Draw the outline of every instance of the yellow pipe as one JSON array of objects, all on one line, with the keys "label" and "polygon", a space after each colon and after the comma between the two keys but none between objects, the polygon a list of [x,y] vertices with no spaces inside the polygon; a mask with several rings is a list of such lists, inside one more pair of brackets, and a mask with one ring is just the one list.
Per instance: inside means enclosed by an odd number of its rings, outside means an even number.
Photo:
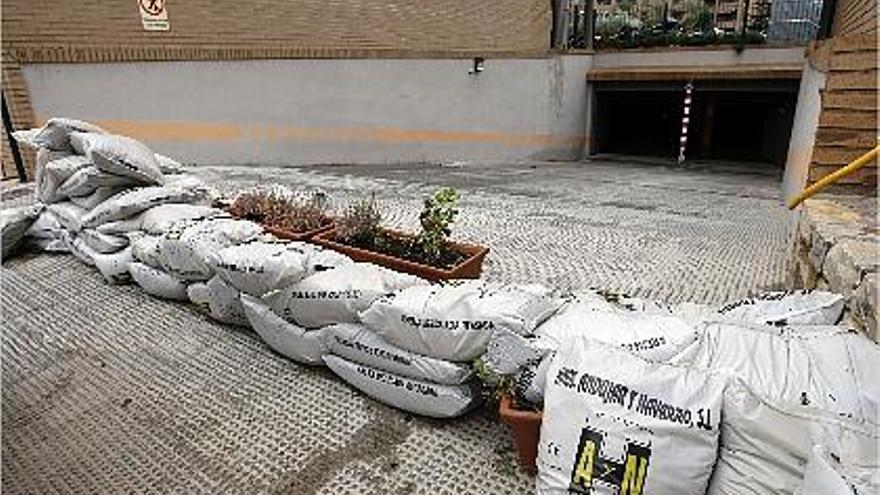
[{"label": "yellow pipe", "polygon": [[787,202],[788,209],[793,209],[805,200],[809,198],[843,177],[849,175],[862,168],[876,158],[880,152],[880,146],[878,146],[850,163],[825,177],[803,190],[798,195]]}]

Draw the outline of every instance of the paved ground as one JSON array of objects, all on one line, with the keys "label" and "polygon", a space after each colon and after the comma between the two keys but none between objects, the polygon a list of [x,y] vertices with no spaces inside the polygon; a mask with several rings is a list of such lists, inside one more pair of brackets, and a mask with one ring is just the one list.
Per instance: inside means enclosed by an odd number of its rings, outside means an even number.
[{"label": "paved ground", "polygon": [[[296,365],[269,351],[252,332],[215,324],[187,305],[163,302],[147,296],[134,286],[112,287],[71,257],[39,255],[15,258],[2,266],[2,463],[3,493],[153,493],[500,494],[529,493],[533,480],[517,470],[507,430],[481,411],[459,420],[441,422],[412,417],[366,399],[325,370]],[[784,284],[790,225],[778,194],[778,178],[746,174],[689,171],[621,163],[478,166],[322,167],[279,169],[205,168],[198,171],[222,190],[275,181],[295,187],[326,189],[340,206],[354,197],[373,194],[383,203],[390,225],[413,226],[422,197],[440,185],[458,186],[464,195],[457,236],[491,245],[486,276],[498,280],[536,280],[564,287],[601,286],[671,301],[720,302]]]}]

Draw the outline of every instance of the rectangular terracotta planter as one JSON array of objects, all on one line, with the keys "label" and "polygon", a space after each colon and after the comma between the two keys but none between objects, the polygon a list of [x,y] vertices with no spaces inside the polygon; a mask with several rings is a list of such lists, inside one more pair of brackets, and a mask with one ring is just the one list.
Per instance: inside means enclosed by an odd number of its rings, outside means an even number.
[{"label": "rectangular terracotta planter", "polygon": [[[315,229],[303,232],[295,232],[270,226],[261,222],[255,222],[262,226],[265,231],[270,233],[279,238],[294,241],[306,241],[319,234],[334,228],[333,217],[326,217],[327,223],[324,225]],[[224,208],[225,211],[237,219],[246,219],[230,212],[228,208]]]},{"label": "rectangular terracotta planter", "polygon": [[500,401],[499,412],[501,420],[511,428],[521,467],[526,471],[532,474],[537,472],[536,460],[542,420],[542,416],[540,412],[518,410],[513,407],[513,399],[508,395],[503,395]]},{"label": "rectangular terracotta planter", "polygon": [[304,241],[312,239],[313,237],[322,233],[334,229],[332,221],[328,224],[309,231],[299,233],[273,227],[267,225],[261,224],[266,232],[268,232],[279,238],[294,241]]},{"label": "rectangular terracotta planter", "polygon": [[[449,269],[443,269],[344,244],[335,241],[335,229],[329,229],[313,237],[310,241],[321,246],[347,255],[356,261],[369,262],[398,271],[415,275],[433,281],[464,278],[479,278],[481,273],[483,260],[489,251],[488,247],[460,242],[450,242],[450,248],[467,257],[460,263]],[[412,234],[389,229],[382,229],[386,234],[399,238],[411,238]]]}]

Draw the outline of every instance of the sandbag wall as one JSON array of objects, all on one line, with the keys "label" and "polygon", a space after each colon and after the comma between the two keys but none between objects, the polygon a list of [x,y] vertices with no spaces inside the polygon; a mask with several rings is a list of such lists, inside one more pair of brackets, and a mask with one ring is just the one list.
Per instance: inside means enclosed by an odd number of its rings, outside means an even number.
[{"label": "sandbag wall", "polygon": [[253,222],[234,219],[211,206],[212,192],[169,158],[156,155],[140,143],[70,119],[52,119],[42,128],[16,134],[22,143],[39,149],[35,192],[41,204],[2,213],[4,258],[19,240],[33,249],[69,253],[98,268],[110,284],[133,281],[153,296],[195,303],[220,322],[253,328],[266,344],[281,355],[306,365],[324,365],[366,395],[405,411],[438,418],[456,417],[479,405],[482,395],[471,364],[478,358],[489,371],[515,380],[517,397],[544,409],[537,483],[538,493],[816,493],[812,482],[868,493],[878,485],[878,347],[860,335],[835,326],[844,304],[841,296],[819,292],[772,293],[714,308],[697,304],[672,305],[587,291],[564,296],[538,284],[499,284],[476,280],[434,284],[305,243],[280,241]]}]

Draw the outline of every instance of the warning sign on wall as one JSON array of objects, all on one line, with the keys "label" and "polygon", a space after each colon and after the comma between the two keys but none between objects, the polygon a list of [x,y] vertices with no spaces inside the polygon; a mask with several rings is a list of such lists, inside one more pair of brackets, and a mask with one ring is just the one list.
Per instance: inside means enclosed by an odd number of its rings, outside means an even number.
[{"label": "warning sign on wall", "polygon": [[170,29],[165,0],[137,0],[138,2],[142,23],[144,30],[153,31],[166,31]]}]

